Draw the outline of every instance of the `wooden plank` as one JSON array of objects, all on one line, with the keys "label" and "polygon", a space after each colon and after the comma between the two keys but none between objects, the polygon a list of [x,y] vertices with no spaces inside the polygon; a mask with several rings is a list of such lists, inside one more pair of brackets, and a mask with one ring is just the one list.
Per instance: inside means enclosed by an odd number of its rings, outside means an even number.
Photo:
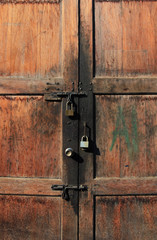
[{"label": "wooden plank", "polygon": [[133,195],[152,194],[157,194],[157,177],[148,177],[146,178],[96,178],[92,181],[91,186],[91,190],[94,196],[95,195]]},{"label": "wooden plank", "polygon": [[61,128],[62,124],[61,117],[61,102],[46,102],[43,96],[0,96],[0,103],[1,106],[0,111],[1,116],[0,121],[0,159],[1,165],[0,172],[0,176],[17,177],[40,177],[61,178],[62,166],[62,150],[57,146],[61,146],[62,140],[62,133]]},{"label": "wooden plank", "polygon": [[24,3],[22,4],[30,3],[34,3],[32,4],[37,3],[56,3],[54,4],[59,3],[63,0],[0,0],[0,4],[5,4],[12,3],[16,4],[21,3],[19,4]]},{"label": "wooden plank", "polygon": [[54,239],[57,240],[61,240],[61,199],[58,197],[43,197],[39,196],[35,197],[31,196],[0,196],[0,221],[1,239],[14,240],[26,239],[33,240],[43,239],[50,240]]},{"label": "wooden plank", "polygon": [[61,4],[42,4],[6,4],[0,5],[1,12],[0,19],[0,29],[3,34],[0,35],[0,76],[3,77],[11,76],[26,77],[35,77],[39,79],[43,78],[60,77],[62,76],[61,63],[62,65],[62,56],[60,53],[60,48],[62,48],[62,37],[61,33],[62,27],[62,17]]},{"label": "wooden plank", "polygon": [[96,76],[115,75],[120,74],[122,70],[122,17],[121,10],[122,12],[122,7],[120,3],[114,4],[116,3],[109,2],[97,3],[96,1],[95,6],[95,58],[95,62]]},{"label": "wooden plank", "polygon": [[79,48],[78,39],[79,39],[78,34],[78,22],[79,24],[78,15],[78,0],[64,0],[62,3],[62,44],[63,48],[62,49],[61,54],[63,61],[63,75],[66,86],[66,91],[71,91],[74,89],[76,92],[78,89],[78,55],[79,51],[78,46]]},{"label": "wooden plank", "polygon": [[137,240],[141,239],[145,240],[149,240],[156,239],[157,225],[157,196],[133,196],[125,197],[127,196],[119,197],[106,197],[102,196],[100,197],[96,197],[95,202],[95,208],[96,206],[95,215],[95,229],[96,233],[94,238],[98,240],[105,239],[103,240],[111,239],[122,240],[120,239],[130,240],[134,239]]},{"label": "wooden plank", "polygon": [[123,46],[123,74],[138,76],[140,74],[157,74],[157,63],[156,65],[157,57],[157,49],[156,45],[157,37],[157,13],[156,15],[157,7],[157,1],[136,1],[130,2],[124,1],[126,2],[122,2],[122,12]]},{"label": "wooden plank", "polygon": [[157,133],[157,96],[155,95],[96,95],[96,112],[96,140],[97,150],[95,164],[95,177],[149,177],[157,175],[157,163],[156,159],[157,151]]},{"label": "wooden plank", "polygon": [[157,77],[141,77],[143,76],[136,78],[128,77],[119,77],[121,78],[116,77],[110,78],[112,77],[107,77],[97,78],[97,77],[93,79],[93,92],[96,94],[101,94],[110,93],[108,94],[121,93],[125,94],[128,93],[157,93]]},{"label": "wooden plank", "polygon": [[157,73],[157,67],[156,63],[157,59],[157,50],[156,45],[157,37],[157,16],[156,12],[157,8],[157,1],[112,1],[95,1],[95,54],[96,76],[109,76],[118,77],[129,76],[136,77],[142,74],[144,75],[148,74],[149,75]]},{"label": "wooden plank", "polygon": [[[81,0],[80,3],[80,79],[79,90],[87,91],[89,97],[85,98],[79,98],[79,112],[80,116],[79,125],[79,141],[84,134],[84,122],[86,122],[88,127],[87,128],[87,132],[90,136],[90,142],[94,142],[93,131],[93,96],[91,82],[93,75],[94,70],[93,67],[93,15],[92,17],[93,9],[93,1],[89,0]],[[86,192],[79,193],[79,239],[82,240],[93,239],[93,197],[90,191]],[[80,158],[79,171],[79,183],[82,184],[86,182],[90,182],[93,178],[93,153],[90,151],[83,151],[80,148],[79,153]]]},{"label": "wooden plank", "polygon": [[63,79],[61,78],[42,79],[38,80],[40,79],[18,78],[0,78],[0,94],[42,94],[47,93],[53,91],[64,91],[65,86],[63,84]]},{"label": "wooden plank", "polygon": [[95,2],[123,2],[121,1],[125,2],[123,1],[129,2],[133,2],[131,1],[138,2],[143,2],[148,1],[152,2],[157,0],[95,0]]},{"label": "wooden plank", "polygon": [[30,178],[16,178],[0,177],[0,194],[4,194],[9,195],[13,194],[18,195],[37,195],[56,196],[61,196],[62,192],[63,191],[52,191],[51,186],[56,184],[61,185],[63,184],[61,180],[59,179],[54,179]]},{"label": "wooden plank", "polygon": [[[62,57],[63,61],[63,66],[62,64],[64,82],[66,86],[66,91],[78,91],[78,46],[79,48],[78,39],[79,39],[78,32],[78,26],[79,22],[78,17],[78,0],[63,0],[61,4],[62,4],[62,30],[63,28],[62,37],[62,48],[60,53]],[[76,114],[74,118],[72,117],[65,116],[66,99],[64,98],[62,102],[62,124],[63,128],[62,135],[62,153],[63,157],[62,172],[62,177],[64,184],[72,184],[70,185],[78,184],[78,163],[77,159],[69,158],[65,155],[65,149],[71,146],[78,157],[78,119]],[[64,200],[62,203],[62,233],[61,239],[73,240],[77,240],[78,232],[78,192],[69,191],[70,197],[69,201]],[[74,99],[76,106],[77,106],[78,99]]]}]

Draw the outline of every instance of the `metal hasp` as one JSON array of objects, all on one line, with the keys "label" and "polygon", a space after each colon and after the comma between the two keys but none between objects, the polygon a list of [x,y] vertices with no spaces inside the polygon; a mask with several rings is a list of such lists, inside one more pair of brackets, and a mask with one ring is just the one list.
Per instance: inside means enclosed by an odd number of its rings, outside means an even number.
[{"label": "metal hasp", "polygon": [[80,93],[74,92],[55,92],[53,93],[47,93],[44,95],[44,99],[47,101],[61,101],[63,97],[64,98],[67,98],[66,106],[65,115],[69,117],[74,117],[75,115],[74,99],[74,97],[86,97],[87,95],[87,93],[85,92],[78,92]]},{"label": "metal hasp", "polygon": [[79,188],[78,186],[68,185],[52,185],[51,188],[52,190],[59,191],[63,191],[62,196],[63,199],[69,201],[67,200],[71,200],[70,199],[68,191],[70,190],[79,191],[87,191],[88,189],[89,188],[85,185],[79,185]]},{"label": "metal hasp", "polygon": [[44,97],[46,101],[61,101],[63,97],[64,98],[68,97],[66,98],[70,99],[68,98],[72,99],[74,97],[87,97],[87,92],[78,92],[80,93],[74,92],[54,92],[52,93],[48,93],[44,94]]}]

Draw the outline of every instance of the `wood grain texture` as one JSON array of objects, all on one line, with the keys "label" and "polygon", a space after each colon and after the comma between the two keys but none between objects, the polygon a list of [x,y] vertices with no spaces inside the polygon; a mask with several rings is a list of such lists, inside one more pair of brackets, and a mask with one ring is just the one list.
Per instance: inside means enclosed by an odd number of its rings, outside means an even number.
[{"label": "wood grain texture", "polygon": [[128,240],[136,239],[137,240],[141,239],[148,240],[156,239],[157,225],[157,196],[140,196],[120,197],[116,197],[96,197],[96,212],[95,216],[96,230],[96,239],[99,240],[105,239],[104,240],[112,239],[121,240],[123,239]]},{"label": "wood grain texture", "polygon": [[155,77],[141,77],[143,76],[137,78],[126,77],[118,78],[108,77],[94,78],[93,81],[93,92],[97,94],[104,93],[114,94],[115,93],[124,93],[122,94],[131,93],[148,93],[157,93],[157,78]]},{"label": "wood grain texture", "polygon": [[[80,80],[81,84],[79,86],[81,90],[87,91],[89,97],[85,98],[79,98],[79,112],[80,116],[79,127],[79,141],[84,134],[84,122],[86,122],[88,127],[87,132],[90,133],[90,140],[93,141],[93,131],[92,133],[93,125],[93,92],[88,90],[93,87],[90,85],[93,75],[93,22],[93,18],[92,14],[93,10],[93,1],[89,0],[81,0],[80,3]],[[86,192],[79,193],[79,240],[93,239],[93,197],[90,191]],[[84,184],[91,181],[93,177],[93,166],[92,162],[93,160],[93,155],[90,151],[88,152],[83,151],[80,148],[79,153],[80,158],[79,171],[79,180],[80,184]]]},{"label": "wood grain texture", "polygon": [[61,78],[48,78],[40,80],[39,79],[27,78],[9,78],[11,77],[5,78],[1,77],[0,80],[0,94],[44,94],[50,92],[54,92],[64,91],[66,85],[62,84],[64,80]]},{"label": "wood grain texture", "polygon": [[23,239],[38,240],[40,239],[45,240],[61,240],[61,213],[60,215],[61,202],[60,198],[36,197],[7,196],[0,196],[0,221],[1,239],[14,240],[19,240]]},{"label": "wood grain texture", "polygon": [[29,4],[40,3],[49,3],[54,4],[55,3],[59,3],[63,0],[0,0],[0,4],[6,4],[10,3],[14,4],[18,4],[18,3],[22,4],[31,3]]},{"label": "wood grain texture", "polygon": [[78,91],[78,55],[79,51],[78,46],[79,48],[78,39],[79,39],[78,34],[78,26],[79,22],[78,17],[78,0],[64,0],[62,3],[62,16],[63,22],[62,20],[63,28],[62,26],[63,31],[63,35],[62,39],[63,43],[63,50],[61,54],[63,55],[63,73],[64,79],[66,86],[66,91],[72,91],[73,88],[76,91]]},{"label": "wood grain texture", "polygon": [[157,194],[157,178],[155,177],[149,177],[141,178],[138,177],[134,178],[96,178],[91,182],[91,186],[90,187],[93,194],[94,195],[134,195],[154,194],[152,195]]},{"label": "wood grain texture", "polygon": [[[12,240],[13,239],[44,239],[42,240],[54,239],[77,240],[78,232],[78,192],[69,191],[70,201],[61,200],[62,191],[52,191],[51,186],[55,184],[78,184],[78,162],[73,159],[66,158],[64,146],[69,145],[71,140],[76,151],[78,150],[78,118],[72,119],[70,127],[70,119],[65,116],[65,106],[66,98],[62,102],[57,102],[45,101],[43,94],[45,93],[67,91],[78,91],[78,22],[78,0],[52,0],[37,1],[26,1],[21,4],[20,0],[15,4],[9,0],[8,4],[0,4],[0,10],[2,13],[0,17],[0,29],[2,34],[0,36],[0,95],[7,94],[0,97],[0,110],[1,114],[0,125],[0,160],[1,164],[0,173],[0,197],[2,199],[0,215],[1,231],[0,238]],[[69,128],[65,128],[68,124]]]},{"label": "wood grain texture", "polygon": [[62,192],[63,191],[52,191],[51,186],[54,185],[62,185],[63,183],[61,180],[57,179],[30,178],[17,178],[9,177],[11,178],[5,177],[0,177],[0,194],[11,195],[11,194],[16,195],[27,195],[54,196],[61,196]]},{"label": "wood grain texture", "polygon": [[131,2],[132,1],[137,2],[150,1],[152,2],[157,0],[95,0],[95,2],[123,2],[121,1],[125,2],[123,1]]},{"label": "wood grain texture", "polygon": [[119,3],[104,2],[102,3],[95,3],[95,51],[96,49],[95,55],[96,61],[95,59],[96,71],[96,76],[113,75],[117,73],[117,72],[121,72],[122,66],[122,25],[121,8],[121,4]]},{"label": "wood grain texture", "polygon": [[31,177],[46,177],[61,178],[61,159],[62,149],[60,148],[62,139],[61,130],[61,108],[60,103],[50,102],[46,102],[42,96],[33,96],[35,97],[24,96],[14,97],[9,96],[5,97],[0,97],[1,108],[0,109],[1,114],[0,123],[1,132],[0,133],[0,159],[1,165],[0,172],[0,176]]},{"label": "wood grain texture", "polygon": [[5,4],[0,6],[1,13],[0,18],[0,29],[3,34],[0,35],[0,76],[6,77],[7,76],[13,76],[32,77],[36,76],[37,78],[50,77],[57,77],[62,76],[61,67],[62,61],[62,57],[60,51],[62,48],[61,34],[62,24],[61,8],[60,4],[14,4]]},{"label": "wood grain texture", "polygon": [[156,96],[130,96],[96,96],[96,143],[99,150],[100,154],[96,156],[96,177],[137,177],[156,176],[157,163],[156,154],[157,156],[156,140],[157,142],[156,133],[157,119],[156,115],[157,107],[157,100]]},{"label": "wood grain texture", "polygon": [[100,2],[95,2],[95,31],[96,53],[96,76],[137,76],[140,74],[157,74],[157,69],[156,65],[157,61],[157,50],[156,46],[157,36],[157,13],[156,15],[157,7],[157,3],[154,1],[121,1],[119,2],[104,1]]}]

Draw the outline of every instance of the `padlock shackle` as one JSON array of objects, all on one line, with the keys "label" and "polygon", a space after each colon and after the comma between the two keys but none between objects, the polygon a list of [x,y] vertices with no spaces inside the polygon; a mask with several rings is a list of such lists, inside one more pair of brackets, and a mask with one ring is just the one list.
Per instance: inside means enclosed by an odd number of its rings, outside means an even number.
[{"label": "padlock shackle", "polygon": [[86,141],[88,141],[88,136],[87,135],[83,135],[81,138],[81,141],[84,140],[85,137]]}]

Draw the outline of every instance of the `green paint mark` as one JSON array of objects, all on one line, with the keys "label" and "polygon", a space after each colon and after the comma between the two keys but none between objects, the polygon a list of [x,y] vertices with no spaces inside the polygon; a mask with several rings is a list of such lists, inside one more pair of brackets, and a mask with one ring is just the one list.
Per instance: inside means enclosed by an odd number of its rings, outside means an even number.
[{"label": "green paint mark", "polygon": [[130,147],[130,145],[129,134],[125,123],[125,119],[123,114],[123,110],[121,106],[118,107],[118,112],[116,124],[116,128],[113,132],[113,138],[112,143],[110,149],[111,152],[113,148],[115,143],[118,136],[124,136],[125,138],[126,143],[129,151]]},{"label": "green paint mark", "polygon": [[130,139],[129,132],[126,125],[125,118],[123,112],[123,110],[121,106],[119,106],[118,109],[117,117],[116,122],[116,127],[112,134],[113,134],[112,144],[111,145],[110,150],[111,152],[115,144],[117,137],[124,137],[125,139],[125,140],[129,154],[129,155],[132,153],[137,153],[138,151],[138,138],[137,121],[137,114],[135,109],[133,106],[131,113],[131,126],[132,124],[131,131],[131,142]]},{"label": "green paint mark", "polygon": [[132,111],[132,146],[135,153],[139,152],[138,151],[138,137],[137,122],[137,114],[135,109],[133,106]]}]

